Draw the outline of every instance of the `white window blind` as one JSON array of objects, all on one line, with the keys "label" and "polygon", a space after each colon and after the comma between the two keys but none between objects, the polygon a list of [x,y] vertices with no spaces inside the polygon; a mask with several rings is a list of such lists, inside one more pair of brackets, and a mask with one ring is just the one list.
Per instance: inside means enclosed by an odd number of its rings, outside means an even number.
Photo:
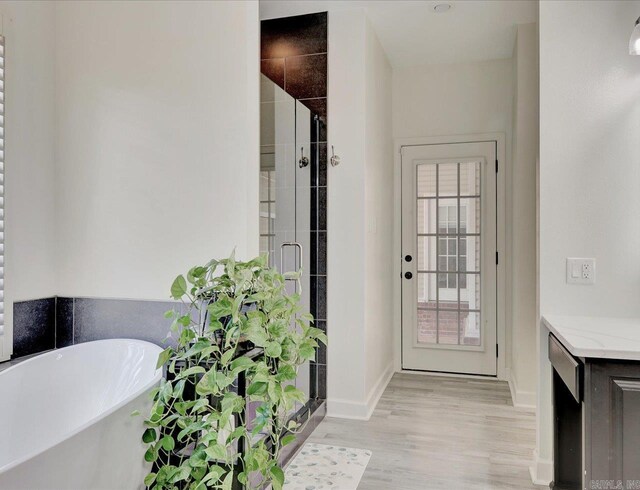
[{"label": "white window blind", "polygon": [[[0,333],[4,332],[4,109],[5,105],[4,100],[4,73],[5,43],[4,36],[0,36]],[[2,346],[0,344],[0,351]],[[0,352],[0,356],[3,354]]]}]

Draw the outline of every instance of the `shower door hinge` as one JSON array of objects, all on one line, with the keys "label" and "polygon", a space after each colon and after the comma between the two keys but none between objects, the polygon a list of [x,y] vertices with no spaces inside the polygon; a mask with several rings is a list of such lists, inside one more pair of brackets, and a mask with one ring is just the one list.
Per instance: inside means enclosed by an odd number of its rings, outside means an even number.
[{"label": "shower door hinge", "polygon": [[495,161],[495,172],[498,173],[499,167],[499,163],[497,158]]},{"label": "shower door hinge", "polygon": [[499,356],[499,344],[496,344],[496,358],[500,357]]},{"label": "shower door hinge", "polygon": [[500,264],[499,263],[499,253],[500,252],[496,251],[496,265]]}]

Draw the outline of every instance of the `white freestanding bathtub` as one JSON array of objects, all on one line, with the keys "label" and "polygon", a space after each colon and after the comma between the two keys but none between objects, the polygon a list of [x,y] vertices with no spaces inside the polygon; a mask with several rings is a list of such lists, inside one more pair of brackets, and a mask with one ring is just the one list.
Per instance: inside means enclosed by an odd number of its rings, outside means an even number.
[{"label": "white freestanding bathtub", "polygon": [[[144,488],[143,480],[148,468],[144,461],[145,449],[140,437],[144,430],[143,421],[151,406],[150,391],[161,379],[161,370],[155,370],[160,347],[148,342],[124,339],[115,339],[84,343],[46,353],[18,364],[0,373],[0,490],[45,490],[124,490]],[[140,410],[141,416],[131,416],[133,410]]]}]

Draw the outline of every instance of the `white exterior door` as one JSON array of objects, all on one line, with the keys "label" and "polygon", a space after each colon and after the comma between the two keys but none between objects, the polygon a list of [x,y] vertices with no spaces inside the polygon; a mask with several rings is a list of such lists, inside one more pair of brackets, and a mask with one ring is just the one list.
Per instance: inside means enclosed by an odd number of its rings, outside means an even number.
[{"label": "white exterior door", "polygon": [[402,367],[406,369],[496,376],[497,364],[497,326],[496,303],[497,278],[496,229],[496,141],[404,146],[401,151],[402,181]]}]

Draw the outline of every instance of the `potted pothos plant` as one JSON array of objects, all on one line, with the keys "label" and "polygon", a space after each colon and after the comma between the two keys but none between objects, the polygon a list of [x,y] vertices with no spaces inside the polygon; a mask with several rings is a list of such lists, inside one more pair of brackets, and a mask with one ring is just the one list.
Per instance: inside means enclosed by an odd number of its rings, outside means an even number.
[{"label": "potted pothos plant", "polygon": [[[192,490],[244,488],[255,489],[271,486],[275,490],[281,489],[284,483],[284,473],[279,461],[282,448],[294,441],[302,425],[290,417],[296,404],[304,403],[307,396],[293,385],[300,366],[313,358],[319,342],[326,343],[326,334],[313,326],[312,315],[300,311],[298,294],[287,294],[285,286],[287,280],[299,280],[299,273],[284,275],[267,266],[267,256],[262,256],[247,262],[236,261],[233,255],[225,260],[213,260],[202,266],[193,267],[187,274],[178,276],[171,286],[171,297],[182,302],[182,306],[166,313],[172,320],[172,335],[176,340],[175,345],[164,350],[159,357],[158,367],[165,367],[165,376],[153,394],[153,407],[145,421],[146,429],[142,437],[147,446],[145,459],[153,467],[143,482],[150,489],[187,489]],[[249,403],[254,417],[247,417]]]}]

